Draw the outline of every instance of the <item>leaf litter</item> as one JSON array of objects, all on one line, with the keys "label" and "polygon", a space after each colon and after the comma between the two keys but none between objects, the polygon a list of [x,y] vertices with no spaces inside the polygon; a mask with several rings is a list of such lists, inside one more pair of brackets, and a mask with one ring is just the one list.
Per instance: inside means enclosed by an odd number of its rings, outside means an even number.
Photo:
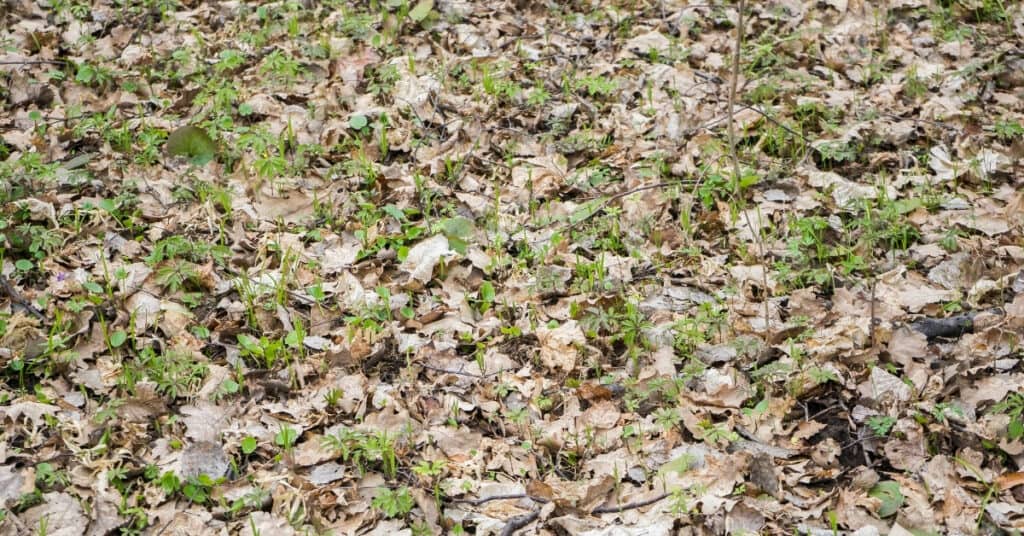
[{"label": "leaf litter", "polygon": [[[1023,162],[1024,11],[1019,3],[988,1],[686,3],[232,2],[12,2],[3,10],[0,133],[0,534],[726,534],[1003,534],[1024,528],[1024,287]],[[732,70],[740,6],[745,7],[738,71]]]}]

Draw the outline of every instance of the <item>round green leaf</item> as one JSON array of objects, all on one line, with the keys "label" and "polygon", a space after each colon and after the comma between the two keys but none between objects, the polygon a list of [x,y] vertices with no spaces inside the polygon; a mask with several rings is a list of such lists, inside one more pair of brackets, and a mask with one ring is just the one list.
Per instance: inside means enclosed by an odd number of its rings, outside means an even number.
[{"label": "round green leaf", "polygon": [[350,127],[356,130],[359,130],[366,127],[368,124],[368,120],[366,116],[361,114],[357,114],[350,117],[349,122]]},{"label": "round green leaf", "polygon": [[194,126],[187,125],[177,129],[169,135],[166,145],[166,149],[169,155],[187,157],[193,164],[202,165],[212,160],[216,153],[216,144],[204,130]]},{"label": "round green leaf", "polygon": [[888,517],[896,513],[903,504],[905,499],[900,490],[899,484],[894,481],[882,481],[877,484],[869,491],[869,495],[880,500],[881,505],[877,514],[883,518]]},{"label": "round green leaf", "polygon": [[34,266],[31,260],[23,259],[18,259],[15,263],[15,267],[20,271],[26,272],[31,270]]},{"label": "round green leaf", "polygon": [[474,230],[474,225],[472,221],[464,217],[446,218],[440,222],[441,230],[448,238],[460,238],[464,239],[470,237]]},{"label": "round green leaf", "polygon": [[230,394],[234,394],[238,393],[240,389],[240,385],[235,381],[229,378],[224,380],[221,384],[221,389],[223,393]]},{"label": "round green leaf", "polygon": [[408,13],[409,18],[414,21],[419,22],[425,19],[429,15],[434,4],[434,0],[420,0]]},{"label": "round green leaf", "polygon": [[287,447],[294,445],[300,433],[296,429],[289,427],[283,427],[275,436],[275,443],[280,446]]},{"label": "round green leaf", "polygon": [[128,335],[126,331],[120,329],[110,334],[110,343],[111,347],[117,348],[121,346],[126,342]]}]

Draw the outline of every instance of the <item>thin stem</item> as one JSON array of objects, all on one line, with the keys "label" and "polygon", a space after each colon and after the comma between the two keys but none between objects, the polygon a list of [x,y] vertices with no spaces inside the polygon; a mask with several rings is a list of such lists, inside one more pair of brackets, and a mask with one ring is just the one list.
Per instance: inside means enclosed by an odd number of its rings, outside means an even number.
[{"label": "thin stem", "polygon": [[[737,139],[735,123],[735,109],[737,105],[738,83],[740,72],[740,58],[744,37],[744,22],[745,0],[739,0],[738,7],[735,47],[732,62],[732,69],[729,82],[727,131],[733,170],[733,197],[742,207],[744,206],[740,184],[742,171],[737,146]],[[762,238],[758,230],[752,224],[748,210],[741,211],[747,227],[758,248],[758,254],[762,270],[761,274],[764,311],[765,332],[766,338],[770,339],[770,327],[769,291],[767,277],[768,270],[766,253]],[[759,213],[759,222],[764,217]]]}]

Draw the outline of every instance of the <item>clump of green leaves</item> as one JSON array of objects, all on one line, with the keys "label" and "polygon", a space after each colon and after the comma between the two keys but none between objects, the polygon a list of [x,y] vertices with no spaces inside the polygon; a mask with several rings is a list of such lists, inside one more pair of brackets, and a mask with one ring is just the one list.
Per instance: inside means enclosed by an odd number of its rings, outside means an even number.
[{"label": "clump of green leaves", "polygon": [[336,452],[341,455],[343,461],[352,461],[362,473],[369,462],[378,466],[387,478],[394,478],[397,473],[398,465],[398,455],[396,451],[395,439],[384,432],[369,434],[353,429],[343,428],[333,433],[326,435],[322,441],[322,447]]},{"label": "clump of green leaves", "polygon": [[993,406],[990,410],[991,413],[1003,413],[1010,417],[1010,421],[1007,426],[1007,437],[1012,441],[1024,437],[1024,394],[1018,393],[1010,393],[999,403]]},{"label": "clump of green leaves", "polygon": [[192,503],[203,504],[209,500],[213,487],[217,484],[219,479],[214,479],[209,476],[204,474],[183,481],[173,472],[169,471],[162,474],[157,481],[163,490],[169,494],[179,493]]},{"label": "clump of green leaves", "polygon": [[193,352],[184,348],[172,348],[160,353],[150,348],[143,348],[132,361],[126,363],[122,380],[126,387],[132,388],[139,380],[146,379],[155,383],[157,391],[172,399],[191,395],[199,388],[208,371],[207,363],[199,360]]},{"label": "clump of green leaves", "polygon": [[285,342],[280,339],[268,338],[267,336],[263,336],[258,339],[245,334],[238,334],[237,338],[239,345],[241,356],[252,360],[256,366],[260,366],[270,370],[278,361],[284,357],[285,349]]},{"label": "clump of green leaves", "polygon": [[1015,139],[1019,139],[1024,137],[1024,126],[1022,126],[1020,122],[1007,119],[1002,119],[995,124],[994,129],[997,138],[1004,142],[1011,142]]},{"label": "clump of green leaves", "polygon": [[877,437],[883,437],[887,436],[895,424],[896,420],[894,417],[882,415],[876,415],[868,418],[867,421],[867,425],[872,432]]},{"label": "clump of green leaves", "polygon": [[382,512],[386,517],[391,518],[404,516],[410,512],[415,503],[408,488],[404,486],[394,490],[387,488],[382,488],[372,501],[372,506]]}]

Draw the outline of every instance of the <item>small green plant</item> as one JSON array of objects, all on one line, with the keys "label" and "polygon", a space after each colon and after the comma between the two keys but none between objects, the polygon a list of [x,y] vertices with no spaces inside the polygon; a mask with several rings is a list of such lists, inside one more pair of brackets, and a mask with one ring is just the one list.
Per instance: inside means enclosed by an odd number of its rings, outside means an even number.
[{"label": "small green plant", "polygon": [[373,14],[365,12],[356,12],[342,7],[342,16],[339,21],[337,27],[339,32],[354,39],[365,41],[369,41],[370,37],[374,35],[373,25],[376,17]]},{"label": "small green plant", "polygon": [[550,93],[542,86],[538,86],[529,91],[527,98],[527,104],[532,107],[541,107],[549,101],[551,97]]},{"label": "small green plant", "polygon": [[275,443],[287,452],[291,451],[295,444],[300,434],[299,430],[291,427],[282,425],[275,436]]},{"label": "small green plant", "polygon": [[989,413],[1002,413],[1007,415],[1011,419],[1007,426],[1007,437],[1012,441],[1024,437],[1024,394],[1018,393],[1010,393],[1000,402],[991,407]]},{"label": "small green plant", "polygon": [[470,302],[480,314],[485,314],[492,308],[495,302],[495,289],[493,284],[489,281],[484,281],[479,288],[475,297],[470,298]]},{"label": "small green plant", "polygon": [[186,259],[192,262],[204,262],[212,258],[218,265],[222,265],[230,254],[230,249],[224,246],[212,244],[180,235],[173,235],[155,242],[151,252],[145,259],[146,263],[153,267],[163,261],[178,258]]},{"label": "small green plant", "polygon": [[393,478],[397,475],[398,461],[395,446],[394,439],[388,436],[387,432],[380,432],[367,437],[363,444],[362,449],[367,460],[380,462],[382,471],[387,478]]},{"label": "small green plant", "polygon": [[391,296],[389,288],[379,286],[376,290],[379,299],[372,303],[368,303],[356,311],[345,317],[346,324],[349,328],[350,335],[354,334],[356,329],[367,330],[374,333],[378,333],[384,329],[387,323],[391,321],[393,317],[390,307],[390,300]]},{"label": "small green plant", "polygon": [[208,371],[208,363],[198,360],[191,350],[184,348],[170,348],[159,354],[152,347],[145,347],[130,361],[126,362],[120,382],[127,388],[132,388],[139,380],[146,379],[155,383],[157,391],[172,399],[193,394],[200,386]]},{"label": "small green plant", "polygon": [[699,486],[684,488],[677,488],[670,493],[670,511],[676,515],[686,515],[694,513],[699,499],[703,493]]},{"label": "small green plant", "polygon": [[96,87],[102,91],[108,89],[113,85],[114,75],[113,71],[104,66],[84,62],[78,65],[75,76],[75,81],[88,86]]},{"label": "small green plant", "polygon": [[210,497],[213,486],[218,482],[206,474],[201,474],[196,477],[190,478],[181,486],[181,494],[191,502],[199,504],[205,504]]},{"label": "small green plant", "polygon": [[618,332],[612,336],[612,341],[621,340],[626,347],[629,357],[634,361],[638,359],[642,349],[648,347],[648,342],[643,331],[654,326],[640,310],[637,303],[628,300],[623,309],[617,316]]},{"label": "small green plant", "polygon": [[912,65],[908,70],[904,83],[903,93],[910,99],[917,99],[917,98],[927,94],[929,90],[927,82],[919,76],[916,66]]},{"label": "small green plant", "polygon": [[505,77],[501,72],[501,65],[493,70],[490,66],[482,65],[481,85],[485,93],[493,97],[501,102],[509,103],[516,102],[523,91],[522,87],[516,82]]},{"label": "small green plant", "polygon": [[344,394],[343,390],[339,388],[330,388],[324,395],[324,400],[329,408],[334,408],[339,405]]},{"label": "small green plant", "polygon": [[279,339],[273,339],[263,336],[258,339],[245,334],[238,334],[237,339],[240,349],[241,356],[250,358],[257,366],[261,366],[267,369],[271,369],[279,360],[284,359],[286,354],[284,341]]},{"label": "small green plant", "polygon": [[375,66],[367,69],[367,91],[372,94],[380,96],[390,94],[396,84],[401,77],[398,66],[390,63]]},{"label": "small green plant", "polygon": [[849,162],[855,162],[860,151],[856,144],[840,140],[833,140],[815,144],[815,148],[826,170],[831,169],[836,166]]},{"label": "small green plant", "polygon": [[343,428],[333,433],[326,435],[322,440],[322,447],[339,453],[344,461],[352,461],[363,473],[368,462],[373,462],[379,466],[387,478],[394,478],[398,469],[398,456],[395,450],[395,442],[385,431],[370,435],[354,429]]},{"label": "small green plant", "polygon": [[41,485],[47,488],[59,487],[67,486],[70,482],[70,476],[64,471],[58,469],[49,463],[45,462],[36,465],[36,479],[37,485]]},{"label": "small green plant", "polygon": [[1024,128],[1019,121],[1014,121],[1007,119],[1001,119],[995,124],[994,129],[997,138],[1004,142],[1011,142],[1024,136]]},{"label": "small green plant", "polygon": [[875,415],[867,418],[867,425],[872,432],[877,437],[886,437],[892,429],[896,422],[895,417],[880,415]]},{"label": "small green plant", "polygon": [[394,490],[387,488],[382,488],[372,501],[372,506],[381,511],[387,518],[403,517],[411,511],[415,503],[413,498],[408,488],[404,486]]},{"label": "small green plant", "polygon": [[322,447],[326,449],[334,451],[340,454],[343,461],[347,461],[352,460],[362,473],[363,469],[362,463],[362,446],[365,441],[366,437],[364,433],[357,430],[346,428],[342,428],[333,433],[325,435],[322,441]]},{"label": "small green plant", "polygon": [[670,430],[678,424],[680,420],[679,412],[676,408],[668,407],[660,408],[655,412],[655,422],[664,430]]},{"label": "small green plant", "polygon": [[950,415],[954,415],[963,418],[964,414],[961,408],[952,404],[943,402],[939,402],[934,405],[931,410],[931,414],[934,420],[939,423],[946,424]]},{"label": "small green plant", "polygon": [[156,478],[158,484],[166,493],[170,494],[179,493],[192,503],[205,504],[209,498],[213,487],[217,484],[219,479],[216,480],[207,475],[203,474],[190,478],[183,482],[180,479],[174,472],[168,471]]},{"label": "small green plant", "polygon": [[425,460],[421,460],[417,465],[412,468],[413,472],[422,477],[429,479],[439,476],[443,473],[447,466],[446,462],[442,460],[437,460],[431,461]]},{"label": "small green plant", "polygon": [[248,455],[252,454],[258,446],[258,441],[255,437],[251,436],[247,436],[240,442],[240,447],[243,454]]},{"label": "small green plant", "polygon": [[585,90],[590,97],[599,97],[604,98],[609,96],[618,89],[618,83],[613,79],[603,76],[594,75],[596,76],[588,76],[581,78],[577,81],[577,87]]},{"label": "small green plant", "polygon": [[271,53],[264,57],[260,70],[260,74],[268,74],[279,81],[287,83],[296,81],[303,72],[303,69],[299,61],[289,56],[284,52],[279,49],[274,49]]},{"label": "small green plant", "polygon": [[174,259],[166,262],[159,266],[156,271],[156,281],[172,293],[177,292],[186,288],[186,286],[198,287],[200,284],[200,276],[196,265],[188,261],[180,259]]},{"label": "small green plant", "polygon": [[816,366],[811,366],[805,372],[807,378],[811,381],[813,385],[821,385],[830,382],[839,382],[839,378],[833,370]]},{"label": "small green plant", "polygon": [[727,444],[740,440],[739,434],[723,425],[716,424],[708,420],[703,420],[698,425],[701,430],[701,439],[706,442],[713,445],[722,444]]}]

